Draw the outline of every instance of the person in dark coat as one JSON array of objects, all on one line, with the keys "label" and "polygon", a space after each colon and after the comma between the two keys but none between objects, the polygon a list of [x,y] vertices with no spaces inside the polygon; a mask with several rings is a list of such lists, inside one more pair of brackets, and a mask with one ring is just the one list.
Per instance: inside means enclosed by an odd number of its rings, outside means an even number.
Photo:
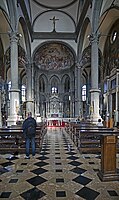
[{"label": "person in dark coat", "polygon": [[26,120],[25,118],[25,121],[24,121],[22,126],[24,138],[25,138],[26,146],[26,157],[24,158],[29,159],[30,159],[30,145],[31,143],[32,151],[32,156],[35,156],[35,142],[36,128],[37,124],[35,119],[32,117],[32,113],[30,112],[28,112],[28,116]]}]

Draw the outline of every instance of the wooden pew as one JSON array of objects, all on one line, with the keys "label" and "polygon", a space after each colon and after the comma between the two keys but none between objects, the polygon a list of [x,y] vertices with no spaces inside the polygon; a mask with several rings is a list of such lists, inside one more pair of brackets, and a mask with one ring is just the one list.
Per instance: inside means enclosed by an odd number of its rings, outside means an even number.
[{"label": "wooden pew", "polygon": [[[74,143],[77,147],[81,153],[86,152],[96,153],[101,151],[100,138],[100,137],[102,134],[113,133],[113,128],[98,127],[94,125],[91,126],[91,125],[88,126],[87,124],[82,126],[81,124],[70,124],[65,130],[70,136]],[[117,146],[117,151],[119,151],[119,139],[118,137]],[[114,132],[118,135],[119,132]]]},{"label": "wooden pew", "polygon": [[[0,131],[0,153],[13,153],[17,152],[21,153],[25,153],[25,140],[23,136],[23,132],[21,127],[20,127],[12,126],[14,127],[5,128],[1,128]],[[46,124],[41,124],[41,125],[37,127],[36,132],[36,152],[38,152],[39,153],[41,149],[44,136],[46,134],[47,130]]]},{"label": "wooden pew", "polygon": [[[118,137],[119,133],[119,132],[115,132],[117,131],[113,132],[112,130],[105,130],[101,129],[103,130],[99,129],[101,130],[80,130],[79,133],[79,137],[77,139],[77,146],[79,150],[81,153],[84,152],[90,152],[94,153],[101,152],[101,145],[100,140],[101,142],[101,137],[102,135],[106,135],[110,134],[111,135],[116,134]],[[117,151],[119,151],[118,144],[117,142]]]}]

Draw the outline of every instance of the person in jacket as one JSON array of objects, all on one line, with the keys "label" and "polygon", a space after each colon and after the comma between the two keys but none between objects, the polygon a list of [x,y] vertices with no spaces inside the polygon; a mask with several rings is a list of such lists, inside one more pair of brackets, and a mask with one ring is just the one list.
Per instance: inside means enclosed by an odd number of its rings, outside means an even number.
[{"label": "person in jacket", "polygon": [[26,154],[25,158],[28,159],[30,159],[30,145],[31,143],[32,151],[32,156],[35,156],[35,142],[36,128],[37,124],[35,119],[32,117],[32,113],[30,112],[28,112],[27,117],[24,121],[22,126],[24,138],[25,138]]}]

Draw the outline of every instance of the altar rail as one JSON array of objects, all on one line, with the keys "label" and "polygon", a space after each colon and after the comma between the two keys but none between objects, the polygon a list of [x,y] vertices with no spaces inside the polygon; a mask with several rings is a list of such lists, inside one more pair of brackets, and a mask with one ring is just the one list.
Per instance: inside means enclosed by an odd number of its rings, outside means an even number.
[{"label": "altar rail", "polygon": [[[13,126],[5,128],[0,128],[0,153],[25,153],[25,140],[23,136],[23,132],[21,127],[19,126]],[[36,152],[39,153],[42,147],[43,138],[47,131],[47,127],[45,123],[42,123],[38,125],[36,129]]]},{"label": "altar rail", "polygon": [[86,152],[95,153],[101,152],[101,145],[100,143],[102,134],[103,135],[112,134],[116,134],[117,136],[117,152],[119,152],[119,131],[114,131],[114,129],[112,128],[98,127],[94,125],[90,124],[84,124],[84,122],[82,126],[82,124],[68,123],[65,128],[66,131],[70,136],[74,143],[77,147],[80,152],[83,153],[83,152],[86,153]]}]

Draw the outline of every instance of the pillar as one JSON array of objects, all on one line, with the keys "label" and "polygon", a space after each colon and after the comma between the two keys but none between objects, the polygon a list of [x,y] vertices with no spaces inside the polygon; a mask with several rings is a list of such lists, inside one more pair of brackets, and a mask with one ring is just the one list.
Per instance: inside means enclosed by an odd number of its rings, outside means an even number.
[{"label": "pillar", "polygon": [[[105,97],[106,105],[106,113],[104,114],[106,114],[105,118],[106,122],[106,127],[109,127],[109,118],[110,116],[109,111],[110,113],[109,106],[109,101],[110,103],[109,98],[109,79],[107,78],[106,82],[107,80],[107,92]],[[103,101],[103,103],[104,103],[104,102]]]},{"label": "pillar", "polygon": [[74,100],[73,92],[74,88],[73,87],[73,77],[71,72],[70,77],[70,87],[69,100],[69,117],[72,118],[73,116],[73,98]]},{"label": "pillar", "polygon": [[77,63],[75,72],[76,76],[75,87],[75,97],[76,95],[75,104],[75,116],[78,117],[82,118],[83,112],[82,106],[82,102],[81,87],[81,65],[80,67],[79,63]]},{"label": "pillar", "polygon": [[34,102],[32,96],[32,68],[31,63],[28,63],[27,67],[26,71],[27,69],[26,75],[27,73],[27,88],[26,86],[27,90],[27,91],[26,95],[27,93],[26,97],[27,95],[26,108],[26,112],[32,112],[33,116],[34,114]]},{"label": "pillar", "polygon": [[91,71],[90,66],[86,67],[85,69],[87,73],[86,84],[86,117],[89,118],[90,114],[90,69]]},{"label": "pillar", "polygon": [[10,115],[8,116],[7,123],[8,126],[15,125],[16,125],[17,119],[18,121],[18,114],[20,107],[19,93],[20,91],[18,87],[18,38],[19,40],[18,35],[16,32],[12,32],[10,35],[10,43],[11,51],[10,55],[11,65],[11,82],[10,99]]},{"label": "pillar", "polygon": [[35,95],[36,99],[34,100],[36,105],[35,115],[36,113],[36,115],[40,115],[39,106],[40,106],[39,103],[39,94],[40,96],[39,87],[39,80],[38,76],[36,77],[37,79],[35,83],[36,84],[35,88],[37,88],[35,90],[36,94]]},{"label": "pillar", "polygon": [[99,114],[99,96],[100,90],[98,88],[98,60],[99,59],[98,56],[98,34],[92,34],[90,38],[91,44],[91,91],[90,89],[91,97],[91,119],[93,123],[97,123],[98,119],[101,118]]}]

